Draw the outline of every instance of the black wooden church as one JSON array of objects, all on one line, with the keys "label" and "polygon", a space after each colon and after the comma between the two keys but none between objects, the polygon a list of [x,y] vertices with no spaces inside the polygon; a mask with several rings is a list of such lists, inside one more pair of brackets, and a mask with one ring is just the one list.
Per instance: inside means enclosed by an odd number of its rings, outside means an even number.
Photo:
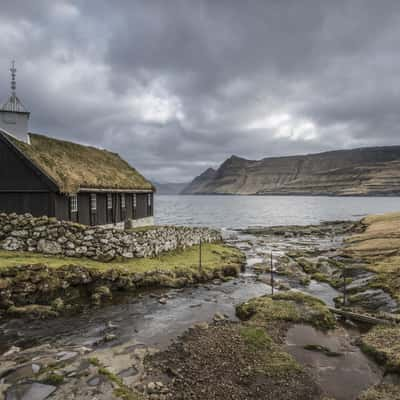
[{"label": "black wooden church", "polygon": [[68,220],[88,225],[125,225],[138,226],[152,223],[154,203],[154,186],[117,154],[97,148],[52,138],[42,135],[29,133],[28,129],[29,113],[16,95],[15,75],[16,69],[12,64],[11,96],[0,108],[0,212],[23,214],[29,213],[35,216],[48,216],[63,220]]}]

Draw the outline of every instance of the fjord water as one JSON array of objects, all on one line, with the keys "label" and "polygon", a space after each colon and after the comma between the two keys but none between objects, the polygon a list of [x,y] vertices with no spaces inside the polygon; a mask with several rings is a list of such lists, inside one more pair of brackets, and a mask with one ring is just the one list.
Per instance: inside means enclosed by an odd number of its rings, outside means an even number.
[{"label": "fjord water", "polygon": [[166,224],[212,226],[218,228],[245,228],[251,226],[297,225],[317,224],[323,221],[346,220],[356,220],[366,215],[396,211],[400,211],[400,197],[333,197],[311,196],[238,196],[222,195],[200,196],[187,195],[183,196],[175,195],[155,195],[155,216],[157,224]]}]

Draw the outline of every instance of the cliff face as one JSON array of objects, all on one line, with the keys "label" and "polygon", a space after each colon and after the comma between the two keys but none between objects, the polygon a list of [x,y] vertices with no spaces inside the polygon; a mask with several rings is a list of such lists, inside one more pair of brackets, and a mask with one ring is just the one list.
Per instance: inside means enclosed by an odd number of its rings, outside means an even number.
[{"label": "cliff face", "polygon": [[400,146],[390,146],[336,151],[307,155],[285,157],[267,158],[258,161],[248,160],[234,156],[230,157],[216,170],[209,169],[195,179],[184,189],[183,193],[188,194],[299,194],[322,195],[389,195],[400,194]]},{"label": "cliff face", "polygon": [[215,175],[216,171],[212,168],[208,168],[208,169],[204,171],[201,175],[198,176],[182,190],[181,194],[193,194],[204,193],[202,192],[207,193],[207,189],[206,187],[208,183],[212,181]]}]

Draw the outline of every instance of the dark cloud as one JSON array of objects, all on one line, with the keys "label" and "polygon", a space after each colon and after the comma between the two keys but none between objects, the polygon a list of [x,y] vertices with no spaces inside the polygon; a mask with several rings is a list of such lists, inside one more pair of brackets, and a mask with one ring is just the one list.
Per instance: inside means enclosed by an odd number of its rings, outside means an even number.
[{"label": "dark cloud", "polygon": [[231,154],[252,158],[372,145],[399,144],[400,102],[400,3],[396,0],[336,0],[287,0],[277,1],[205,0],[189,1],[185,0],[107,1],[3,0],[0,18],[0,92],[6,98],[8,91],[8,63],[14,57],[17,61],[19,94],[30,110],[32,130],[111,149],[120,153],[148,176],[158,180],[187,180],[209,166],[216,166]]}]

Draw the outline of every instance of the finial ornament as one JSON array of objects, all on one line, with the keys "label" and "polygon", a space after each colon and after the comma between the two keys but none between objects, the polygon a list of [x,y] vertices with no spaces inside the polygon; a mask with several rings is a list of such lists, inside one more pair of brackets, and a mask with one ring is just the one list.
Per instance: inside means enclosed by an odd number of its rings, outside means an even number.
[{"label": "finial ornament", "polygon": [[11,71],[11,87],[12,95],[15,96],[16,94],[16,73],[17,71],[15,67],[15,60],[13,60],[11,64],[10,73]]}]

